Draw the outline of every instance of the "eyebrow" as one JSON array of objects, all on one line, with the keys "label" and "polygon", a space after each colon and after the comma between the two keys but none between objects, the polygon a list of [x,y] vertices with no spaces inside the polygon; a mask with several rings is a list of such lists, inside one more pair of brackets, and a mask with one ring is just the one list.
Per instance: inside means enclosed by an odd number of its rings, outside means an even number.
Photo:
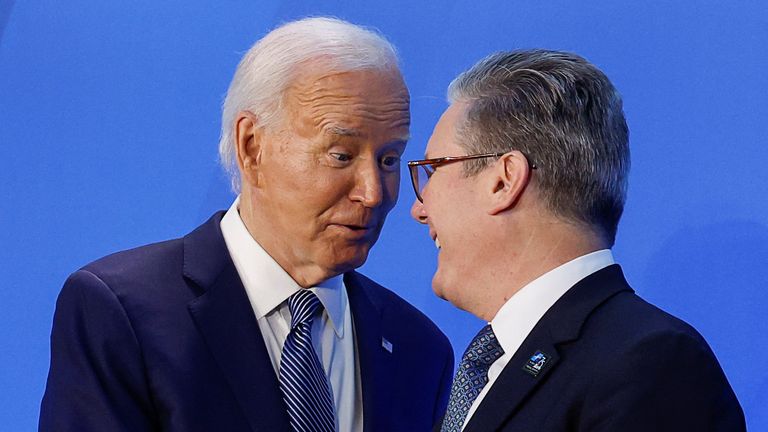
[{"label": "eyebrow", "polygon": [[342,126],[331,126],[326,130],[326,134],[341,136],[350,137],[359,137],[363,135],[358,129],[341,127]]},{"label": "eyebrow", "polygon": [[[353,128],[347,128],[339,126],[330,126],[325,132],[326,135],[330,135],[348,137],[360,137],[364,135],[360,130]],[[410,133],[406,135],[396,138],[391,142],[400,144],[398,143],[406,144],[410,139]]]}]

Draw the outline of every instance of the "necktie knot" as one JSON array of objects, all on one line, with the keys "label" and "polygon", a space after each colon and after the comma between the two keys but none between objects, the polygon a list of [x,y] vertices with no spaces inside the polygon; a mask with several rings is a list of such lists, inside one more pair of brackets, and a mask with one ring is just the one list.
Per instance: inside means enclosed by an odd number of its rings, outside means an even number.
[{"label": "necktie knot", "polygon": [[323,306],[317,296],[311,291],[307,289],[301,289],[288,298],[288,304],[291,315],[291,327],[292,329],[301,324],[311,324],[318,309]]},{"label": "necktie knot", "polygon": [[482,367],[487,368],[505,353],[494,333],[489,323],[478,332],[469,345],[463,356],[464,361],[470,363],[476,367]]}]

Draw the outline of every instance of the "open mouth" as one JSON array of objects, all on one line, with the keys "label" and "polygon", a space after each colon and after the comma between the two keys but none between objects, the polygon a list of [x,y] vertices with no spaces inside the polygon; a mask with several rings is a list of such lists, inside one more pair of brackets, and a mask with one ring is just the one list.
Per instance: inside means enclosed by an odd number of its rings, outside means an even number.
[{"label": "open mouth", "polygon": [[440,250],[441,248],[440,242],[438,238],[436,233],[432,232],[430,232],[430,235],[434,242],[437,249]]},{"label": "open mouth", "polygon": [[369,230],[373,227],[361,225],[341,225],[351,230],[356,231],[364,231]]}]

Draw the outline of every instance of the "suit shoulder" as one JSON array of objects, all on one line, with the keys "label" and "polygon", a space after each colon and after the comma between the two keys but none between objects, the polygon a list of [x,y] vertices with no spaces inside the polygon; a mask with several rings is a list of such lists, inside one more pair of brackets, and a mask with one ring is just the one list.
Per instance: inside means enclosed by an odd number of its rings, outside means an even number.
[{"label": "suit shoulder", "polygon": [[626,292],[618,295],[611,299],[605,306],[605,317],[616,322],[625,332],[639,336],[645,335],[672,334],[684,335],[703,342],[703,338],[696,329],[683,320],[646,301],[634,293]]},{"label": "suit shoulder", "polygon": [[87,273],[98,279],[102,288],[106,287],[110,290],[127,306],[134,304],[143,304],[157,298],[160,291],[170,294],[175,293],[180,289],[179,295],[186,297],[186,285],[183,280],[183,239],[175,239],[151,244],[114,253],[96,260],[84,266],[73,274],[70,278]]},{"label": "suit shoulder", "polygon": [[638,356],[648,361],[656,356],[662,358],[667,357],[694,358],[719,367],[716,357],[706,340],[696,329],[686,322],[649,303],[633,293],[625,292],[615,296],[595,310],[586,323],[582,337],[594,357],[610,351],[615,356]]},{"label": "suit shoulder", "polygon": [[212,256],[221,256],[222,247],[225,252],[226,248],[219,226],[224,212],[220,211],[214,214],[204,223],[183,237],[149,244],[111,254],[85,265],[82,269],[92,273],[108,282],[113,279],[120,281],[125,278],[139,277],[148,280],[161,280],[170,273],[177,274],[182,273],[187,247],[191,245],[190,249],[198,252],[195,257],[204,262],[208,259],[206,253]]},{"label": "suit shoulder", "polygon": [[123,275],[141,274],[148,275],[168,271],[169,265],[176,264],[180,266],[183,258],[183,244],[182,239],[174,239],[150,244],[113,253],[98,259],[84,266],[80,269],[91,273],[103,279],[109,279]]},{"label": "suit shoulder", "polygon": [[660,430],[664,424],[663,430],[690,430],[739,430],[734,425],[743,424],[743,414],[735,395],[716,357],[703,337],[689,324],[627,291],[618,294],[599,306],[588,319],[584,332],[570,348],[567,366],[562,368],[562,373],[574,382],[578,392],[576,398],[583,408],[582,424],[585,430],[602,429],[599,425],[609,430]]}]

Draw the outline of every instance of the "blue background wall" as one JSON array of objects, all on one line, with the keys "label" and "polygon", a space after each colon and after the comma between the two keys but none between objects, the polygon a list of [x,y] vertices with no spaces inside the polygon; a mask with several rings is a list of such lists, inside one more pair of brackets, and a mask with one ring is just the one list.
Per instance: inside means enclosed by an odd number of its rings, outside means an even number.
[{"label": "blue background wall", "polygon": [[[623,94],[630,129],[633,161],[629,199],[614,252],[639,294],[693,324],[710,342],[746,411],[750,430],[768,430],[768,286],[768,150],[764,147],[768,129],[768,7],[764,1],[591,2],[576,7],[573,2],[391,1],[366,5],[353,1],[192,2],[15,1],[0,1],[0,301],[0,430],[33,430],[48,368],[48,339],[55,299],[67,273],[109,252],[182,235],[231,202],[227,183],[216,162],[220,104],[239,57],[253,42],[280,22],[309,15],[328,14],[381,29],[399,48],[412,97],[413,137],[405,158],[420,158],[435,121],[445,106],[445,86],[459,72],[494,50],[531,47],[562,49],[581,53],[604,70]],[[410,184],[401,183],[401,199],[363,270],[425,311],[447,332],[459,354],[482,323],[434,297],[429,287],[436,254],[424,228],[409,220]]]}]

